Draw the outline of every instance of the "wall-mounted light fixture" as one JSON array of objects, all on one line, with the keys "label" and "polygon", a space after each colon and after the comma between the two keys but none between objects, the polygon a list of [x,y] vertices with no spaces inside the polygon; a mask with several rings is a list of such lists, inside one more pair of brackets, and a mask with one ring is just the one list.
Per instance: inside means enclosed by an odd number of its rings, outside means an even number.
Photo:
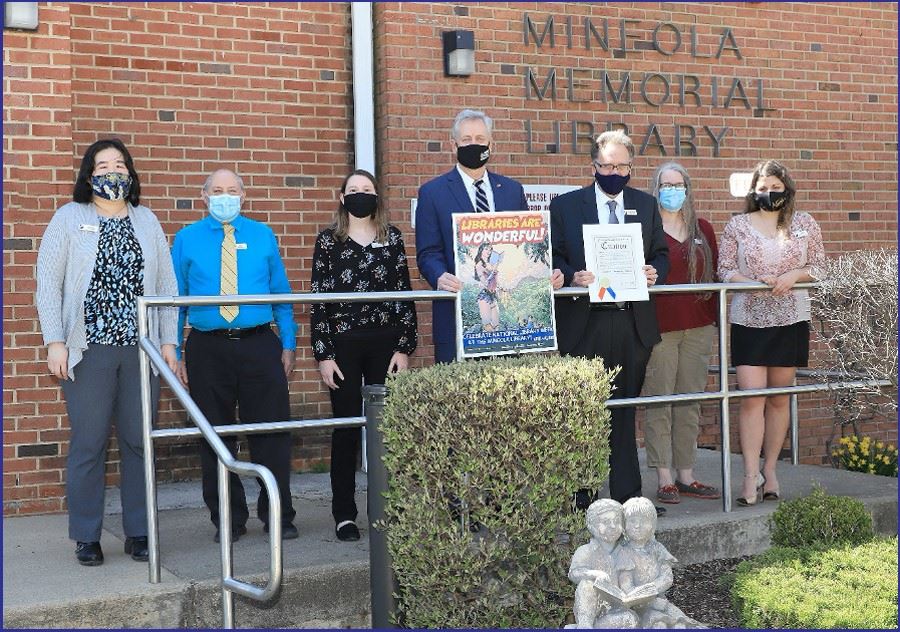
[{"label": "wall-mounted light fixture", "polygon": [[4,8],[4,28],[12,28],[34,30],[38,28],[38,2],[6,2]]},{"label": "wall-mounted light fixture", "polygon": [[469,76],[474,72],[475,66],[474,50],[475,52],[474,32],[465,30],[456,30],[442,32],[443,42],[443,48],[444,70],[445,76]]}]

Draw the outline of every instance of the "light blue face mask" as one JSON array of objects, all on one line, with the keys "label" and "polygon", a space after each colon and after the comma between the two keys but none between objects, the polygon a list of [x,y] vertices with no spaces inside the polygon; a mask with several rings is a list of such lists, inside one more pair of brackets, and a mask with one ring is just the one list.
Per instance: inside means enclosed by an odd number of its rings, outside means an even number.
[{"label": "light blue face mask", "polygon": [[663,189],[659,191],[659,198],[660,204],[664,210],[671,212],[678,212],[682,207],[686,198],[686,190],[672,188],[670,189]]},{"label": "light blue face mask", "polygon": [[241,196],[226,194],[222,194],[208,197],[208,204],[210,215],[215,219],[221,223],[230,223],[240,214],[241,200]]}]

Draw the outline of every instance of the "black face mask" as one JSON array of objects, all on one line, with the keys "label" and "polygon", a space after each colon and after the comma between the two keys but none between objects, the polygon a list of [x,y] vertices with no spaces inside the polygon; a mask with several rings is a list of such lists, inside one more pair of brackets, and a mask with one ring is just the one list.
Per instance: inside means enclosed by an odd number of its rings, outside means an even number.
[{"label": "black face mask", "polygon": [[780,211],[787,203],[790,196],[787,191],[768,191],[761,193],[754,193],[754,198],[757,205],[761,210],[773,212]]},{"label": "black face mask", "polygon": [[353,216],[359,218],[366,218],[374,215],[377,208],[377,195],[363,192],[344,195],[343,206]]},{"label": "black face mask", "polygon": [[464,146],[458,146],[457,151],[457,160],[463,166],[470,169],[476,169],[481,167],[488,162],[490,155],[490,147],[487,145],[472,144]]},{"label": "black face mask", "polygon": [[599,187],[606,193],[612,196],[616,196],[624,189],[630,179],[630,174],[626,176],[622,176],[616,173],[605,175],[595,171],[595,179]]}]

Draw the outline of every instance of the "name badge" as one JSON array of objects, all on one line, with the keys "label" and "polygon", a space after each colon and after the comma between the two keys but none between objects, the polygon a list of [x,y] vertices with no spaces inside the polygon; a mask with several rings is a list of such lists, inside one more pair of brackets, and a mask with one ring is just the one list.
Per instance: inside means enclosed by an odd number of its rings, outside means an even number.
[{"label": "name badge", "polygon": [[637,211],[634,209],[625,209],[623,213],[627,216],[632,216],[637,215]]},{"label": "name badge", "polygon": [[379,242],[374,241],[370,243],[370,246],[373,248],[382,248],[386,245]]},{"label": "name badge", "polygon": [[793,233],[793,236],[797,238],[807,237],[809,235],[808,234],[807,230],[798,230]]},{"label": "name badge", "polygon": [[97,233],[99,230],[99,225],[82,224],[79,226],[79,230],[86,232],[90,232]]},{"label": "name badge", "polygon": [[247,248],[247,243],[236,243],[235,246],[236,250],[246,250]]}]

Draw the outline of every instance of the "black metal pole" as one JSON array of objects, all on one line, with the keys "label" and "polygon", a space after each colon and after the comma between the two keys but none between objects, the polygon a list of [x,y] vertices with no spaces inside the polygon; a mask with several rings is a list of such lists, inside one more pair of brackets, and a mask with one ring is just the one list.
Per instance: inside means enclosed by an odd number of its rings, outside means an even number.
[{"label": "black metal pole", "polygon": [[393,628],[391,617],[395,611],[394,592],[394,576],[385,533],[373,526],[376,521],[383,521],[385,517],[384,506],[384,494],[388,488],[388,476],[383,460],[385,450],[380,426],[387,388],[382,385],[369,385],[363,387],[367,424],[366,428],[367,442],[366,450],[368,467],[368,488],[367,499],[369,526],[371,615],[373,628]]}]

